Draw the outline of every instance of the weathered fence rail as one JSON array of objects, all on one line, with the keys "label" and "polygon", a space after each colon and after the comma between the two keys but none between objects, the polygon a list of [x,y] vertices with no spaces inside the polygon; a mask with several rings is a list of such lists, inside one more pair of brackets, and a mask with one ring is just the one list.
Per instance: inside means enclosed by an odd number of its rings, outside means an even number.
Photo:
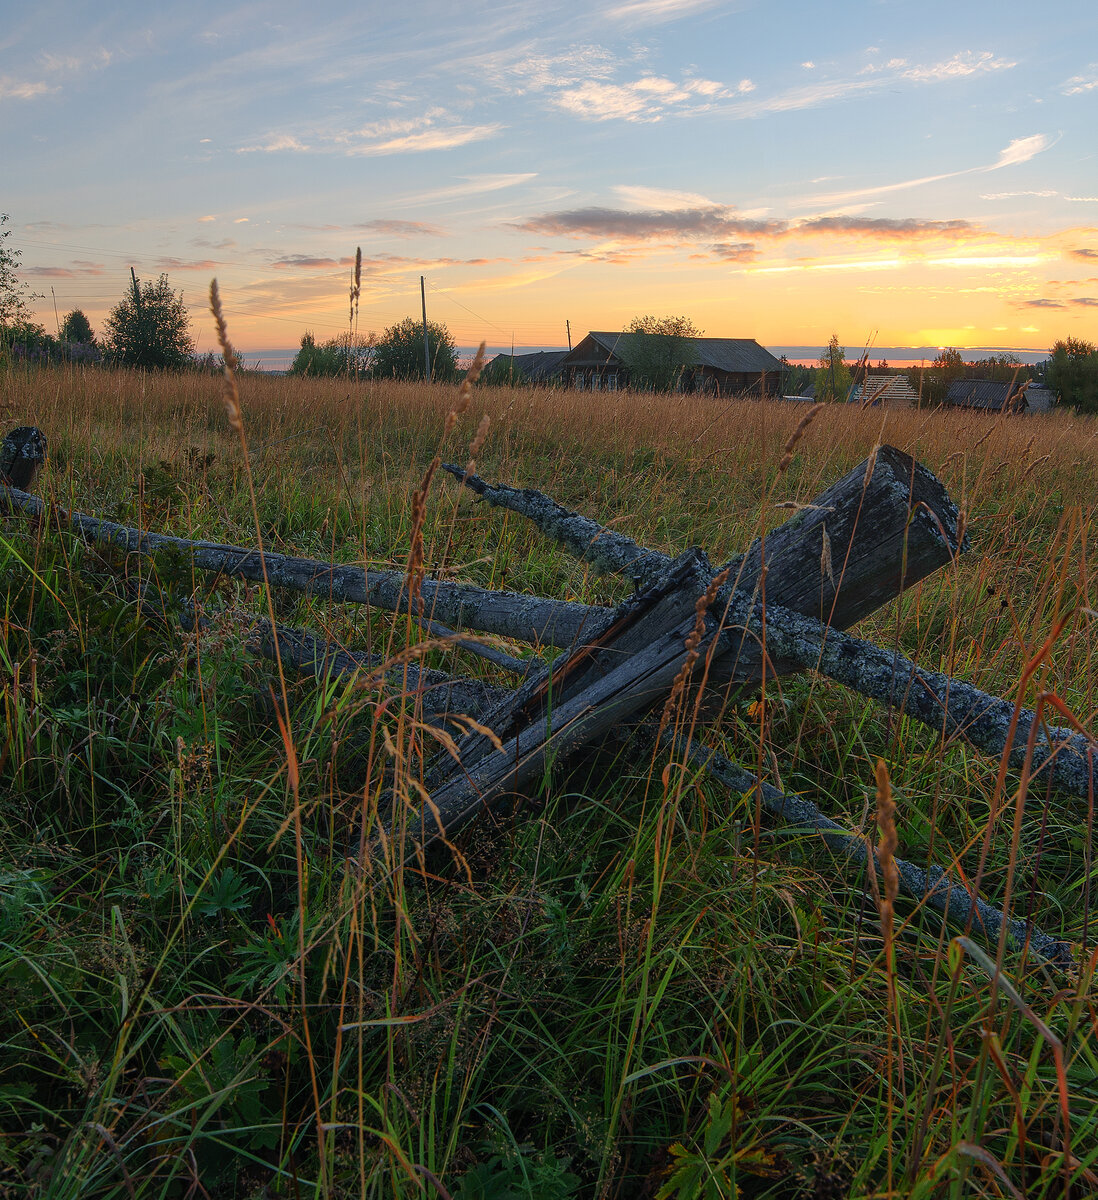
[{"label": "weathered fence rail", "polygon": [[[1049,776],[1056,786],[1092,798],[1098,779],[1093,743],[1074,730],[1049,727],[1034,714],[843,631],[941,567],[953,563],[967,547],[956,508],[934,474],[897,449],[880,445],[873,455],[737,558],[718,568],[698,548],[672,559],[559,504],[539,491],[493,485],[452,465],[445,468],[485,502],[517,512],[594,568],[630,579],[636,593],[612,609],[424,579],[417,603],[406,575],[151,533],[53,506],[9,482],[0,495],[3,510],[66,526],[81,538],[145,556],[167,549],[186,555],[193,568],[392,612],[404,611],[459,645],[475,630],[563,650],[551,665],[495,652],[496,663],[525,677],[513,691],[403,663],[395,670],[373,657],[337,649],[313,634],[242,615],[250,646],[319,676],[358,674],[417,693],[427,714],[474,714],[480,727],[457,739],[456,754],[441,757],[424,782],[428,797],[411,812],[394,803],[388,824],[365,832],[360,851],[391,868],[452,837],[471,821],[512,804],[554,762],[608,737],[676,737],[665,727],[675,704],[690,703],[716,719],[732,693],[768,677],[809,669],[822,673],[957,740]],[[691,763],[736,790],[756,792],[765,810],[821,835],[849,861],[866,862],[874,851],[801,797],[786,797],[742,768],[695,743],[674,742]],[[900,881],[910,894],[957,920],[973,921],[994,937],[1008,919],[942,870],[901,862]],[[1006,924],[1010,939],[1061,965],[1071,962],[1067,947],[1014,919]],[[32,454],[46,443],[24,438]]]}]

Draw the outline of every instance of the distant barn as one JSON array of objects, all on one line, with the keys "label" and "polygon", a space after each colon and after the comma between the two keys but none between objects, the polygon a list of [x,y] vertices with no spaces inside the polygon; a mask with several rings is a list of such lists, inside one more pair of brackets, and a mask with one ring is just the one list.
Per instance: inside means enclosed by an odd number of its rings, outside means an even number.
[{"label": "distant barn", "polygon": [[946,405],[996,412],[1024,412],[1028,410],[1029,404],[1026,394],[1026,385],[1005,381],[960,379],[950,385],[945,398]]},{"label": "distant barn", "polygon": [[560,364],[568,353],[567,349],[514,355],[500,354],[493,358],[486,369],[489,381],[498,384],[516,384],[525,383],[544,386],[559,384],[561,380]]},{"label": "distant barn", "polygon": [[[682,370],[678,380],[678,390],[719,395],[749,394],[779,396],[782,371],[782,363],[752,339],[712,338],[691,338],[693,362]],[[611,391],[633,386],[632,374],[626,359],[629,334],[624,332],[591,331],[560,362],[561,379],[568,385],[578,389]]]}]

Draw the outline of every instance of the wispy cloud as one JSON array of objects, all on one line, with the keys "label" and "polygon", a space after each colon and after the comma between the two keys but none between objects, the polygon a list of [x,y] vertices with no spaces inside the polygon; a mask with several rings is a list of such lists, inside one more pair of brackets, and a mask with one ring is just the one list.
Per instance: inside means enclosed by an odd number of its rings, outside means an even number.
[{"label": "wispy cloud", "polygon": [[213,270],[223,265],[220,261],[207,259],[197,260],[184,260],[177,257],[162,257],[156,262],[155,269],[159,271],[208,271]]},{"label": "wispy cloud", "polygon": [[1080,306],[1093,307],[1098,306],[1098,297],[1081,296],[1073,298],[1070,303]]},{"label": "wispy cloud", "polygon": [[964,78],[974,75],[1010,69],[1018,65],[1015,61],[999,58],[989,51],[978,52],[964,51],[940,63],[923,66],[906,67],[900,74],[903,78],[917,82],[932,82]]},{"label": "wispy cloud", "polygon": [[627,185],[616,185],[613,190],[625,203],[641,208],[668,211],[714,207],[716,202],[701,194],[647,186]]},{"label": "wispy cloud", "polygon": [[985,200],[997,200],[1026,197],[1049,198],[1056,198],[1059,194],[1056,190],[1046,189],[1044,190],[1028,190],[1008,191],[992,193],[981,193],[979,198]]},{"label": "wispy cloud", "polygon": [[608,9],[604,16],[612,20],[625,21],[638,24],[653,23],[661,23],[685,17],[714,7],[718,0],[627,0]]},{"label": "wispy cloud", "polygon": [[1018,302],[1020,307],[1033,308],[1063,309],[1065,305],[1062,301],[1049,298],[1035,298]]},{"label": "wispy cloud", "polygon": [[1090,262],[1098,259],[1098,249],[1094,248],[1087,248],[1074,248],[1067,251],[1072,256]]},{"label": "wispy cloud", "polygon": [[1052,144],[1052,139],[1042,133],[1012,140],[1008,146],[1000,152],[999,157],[995,163],[985,168],[986,171],[992,171],[1027,162],[1046,149]]},{"label": "wispy cloud", "polygon": [[720,245],[735,244],[738,254],[744,251],[742,237],[773,239],[807,235],[868,238],[873,240],[902,241],[947,237],[954,239],[979,231],[965,220],[927,220],[916,218],[869,218],[854,216],[826,216],[801,220],[749,217],[729,207],[710,204],[699,207],[684,207],[660,210],[628,210],[594,206],[546,213],[515,223],[517,228],[543,235],[627,240],[676,239],[680,242],[714,240]]},{"label": "wispy cloud", "polygon": [[77,263],[71,266],[61,267],[42,266],[22,268],[20,273],[37,278],[73,278],[102,276],[106,273],[107,269],[104,265],[92,263]]},{"label": "wispy cloud", "polygon": [[61,54],[50,52],[42,52],[36,60],[44,70],[53,74],[73,74],[89,70],[101,70],[110,65],[117,55],[103,46],[77,54]]},{"label": "wispy cloud", "polygon": [[615,119],[650,122],[657,121],[670,111],[697,113],[710,110],[716,101],[752,91],[755,85],[746,79],[731,88],[711,80],[690,78],[677,81],[661,76],[648,75],[630,82],[619,84],[594,80],[589,80],[556,93],[551,99],[554,106],[579,117],[598,121]]},{"label": "wispy cloud", "polygon": [[20,81],[7,76],[0,76],[0,100],[13,99],[28,100],[59,90],[42,81]]},{"label": "wispy cloud", "polygon": [[812,207],[817,205],[841,203],[848,201],[886,195],[936,182],[970,174],[987,173],[1029,161],[1052,144],[1052,140],[1048,135],[1038,134],[1012,140],[1007,147],[1002,150],[994,163],[975,166],[955,171],[923,176],[894,183],[840,192],[820,193],[797,202],[798,207]]},{"label": "wispy cloud", "polygon": [[1071,77],[1061,85],[1061,92],[1065,95],[1075,95],[1084,94],[1098,89],[1098,63],[1092,63],[1081,73]]},{"label": "wispy cloud", "polygon": [[238,148],[238,153],[274,153],[287,151],[306,152],[311,149],[310,145],[302,142],[295,136],[287,134],[275,134],[271,133],[260,142]]},{"label": "wispy cloud", "polygon": [[458,125],[415,133],[381,142],[356,146],[345,151],[350,156],[376,156],[405,153],[414,153],[455,148],[492,137],[504,127],[500,124]]},{"label": "wispy cloud", "polygon": [[911,65],[903,58],[893,58],[879,64],[869,63],[855,75],[847,74],[768,95],[764,94],[729,106],[728,115],[741,118],[751,118],[818,107],[860,94],[873,92],[900,81],[922,85],[945,82],[1012,69],[1017,64],[1013,61],[997,57],[989,51],[961,53],[941,62]]},{"label": "wispy cloud", "polygon": [[491,174],[464,176],[464,182],[416,194],[407,198],[406,203],[418,205],[471,197],[521,185],[537,178],[537,172],[523,172],[519,173]]},{"label": "wispy cloud", "polygon": [[355,157],[414,153],[458,147],[494,136],[502,127],[499,123],[474,125],[455,122],[446,110],[435,107],[416,117],[387,119],[351,129],[335,129],[294,132],[271,132],[258,142],[238,147],[237,153],[332,153]]},{"label": "wispy cloud", "polygon": [[428,236],[437,237],[446,235],[444,230],[429,223],[399,219],[377,219],[353,225],[353,229],[365,231],[388,237],[409,238],[420,236]]},{"label": "wispy cloud", "polygon": [[715,238],[720,239],[738,235],[756,236],[784,231],[789,222],[739,218],[732,209],[717,205],[698,208],[684,208],[665,210],[626,210],[594,206],[546,213],[515,223],[515,227],[533,233],[562,236],[640,240],[671,237],[681,239]]}]

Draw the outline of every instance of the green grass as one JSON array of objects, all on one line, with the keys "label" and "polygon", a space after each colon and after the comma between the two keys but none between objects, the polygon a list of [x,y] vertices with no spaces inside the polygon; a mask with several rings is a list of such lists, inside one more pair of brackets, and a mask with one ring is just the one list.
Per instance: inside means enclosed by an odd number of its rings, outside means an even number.
[{"label": "green grass", "polygon": [[[430,747],[410,712],[360,688],[289,680],[290,727],[282,736],[274,665],[248,655],[239,629],[219,618],[200,636],[180,630],[177,605],[195,592],[205,605],[267,611],[261,588],[193,577],[180,560],[134,561],[11,518],[0,526],[0,846],[0,1195],[59,1197],[604,1197],[1086,1196],[1098,1190],[1098,1086],[1091,827],[1087,804],[1058,794],[1031,796],[1019,838],[1010,827],[1018,776],[1007,775],[1007,812],[996,821],[998,765],[895,718],[821,677],[784,679],[761,711],[739,702],[722,729],[725,747],[851,827],[872,832],[878,757],[889,766],[903,856],[974,872],[990,838],[984,895],[1000,899],[1013,866],[1014,910],[1076,945],[1080,977],[1056,980],[1014,953],[983,959],[902,898],[890,955],[868,881],[845,873],[807,837],[757,818],[753,802],[632,750],[606,751],[545,779],[509,821],[463,838],[469,873],[451,865],[374,882],[348,865],[347,850],[389,786],[408,792]],[[1094,721],[1091,543],[1096,425],[1062,415],[1003,422],[972,414],[824,412],[781,478],[776,467],[799,408],[619,394],[612,399],[505,389],[480,391],[445,451],[460,461],[483,410],[493,422],[478,468],[486,477],[535,487],[670,554],[697,543],[722,561],[785,516],[758,499],[807,501],[885,440],[915,454],[945,480],[969,520],[973,553],[865,623],[859,632],[1006,696],[1060,613],[1075,611],[1030,691],[1055,691],[1085,725]],[[39,490],[61,503],[152,529],[245,545],[256,540],[244,461],[209,378],[54,371],[4,376],[5,423],[44,427],[54,456]],[[402,568],[412,544],[411,501],[455,397],[447,389],[245,377],[241,386],[260,530],[269,549]],[[436,479],[423,529],[427,570],[489,585],[606,603],[624,593],[545,543],[517,517],[477,505]],[[276,615],[362,649],[402,649],[409,634],[387,618],[317,599],[273,595]],[[432,650],[429,663],[509,684],[479,660]]]}]

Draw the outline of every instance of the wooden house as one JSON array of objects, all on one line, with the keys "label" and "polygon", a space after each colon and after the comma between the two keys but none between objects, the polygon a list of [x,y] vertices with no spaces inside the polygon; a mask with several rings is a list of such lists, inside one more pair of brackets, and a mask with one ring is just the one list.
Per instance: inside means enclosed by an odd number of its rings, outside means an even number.
[{"label": "wooden house", "polygon": [[[781,362],[752,339],[708,338],[690,338],[690,363],[679,370],[676,389],[683,392],[698,392],[721,396],[741,394],[779,396],[782,367]],[[581,390],[612,391],[638,385],[628,362],[630,333],[591,331],[562,360],[560,367],[563,383]],[[658,338],[663,335],[639,335]]]},{"label": "wooden house", "polygon": [[945,398],[946,405],[998,412],[1025,412],[1028,408],[1025,383],[1019,384],[1007,381],[960,379],[950,385]]}]

